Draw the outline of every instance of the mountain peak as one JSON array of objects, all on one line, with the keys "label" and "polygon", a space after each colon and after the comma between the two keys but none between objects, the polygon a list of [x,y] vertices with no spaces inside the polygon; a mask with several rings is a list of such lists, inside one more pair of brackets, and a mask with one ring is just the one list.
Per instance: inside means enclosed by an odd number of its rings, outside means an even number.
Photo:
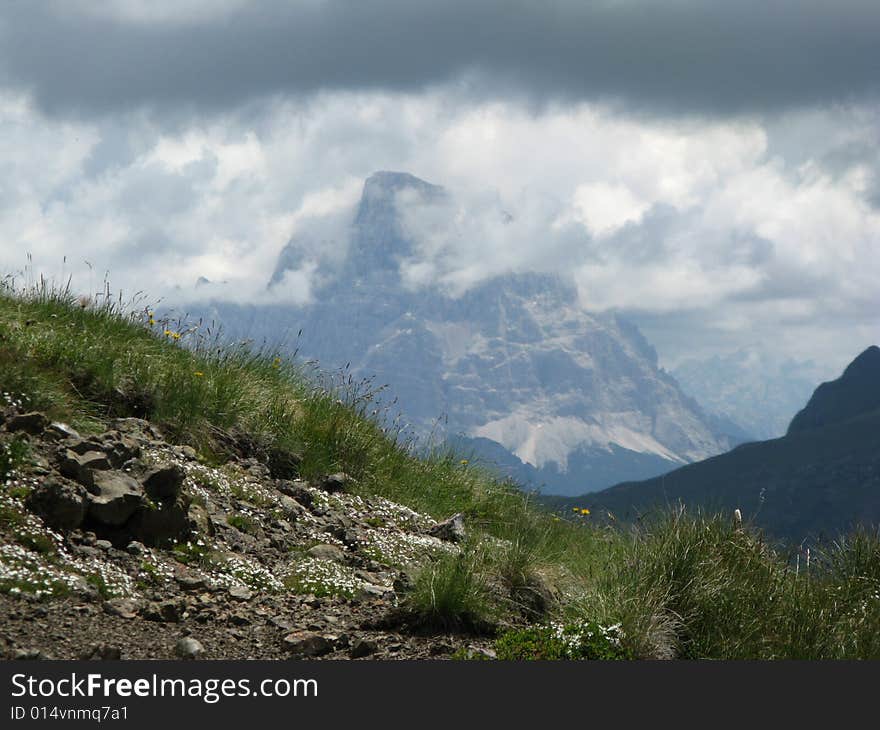
[{"label": "mountain peak", "polygon": [[403,191],[412,190],[423,202],[433,202],[445,196],[444,188],[427,182],[407,172],[377,171],[370,175],[365,181],[356,219],[356,224],[367,224],[378,218],[396,217],[396,196]]},{"label": "mountain peak", "polygon": [[855,358],[844,371],[841,380],[866,377],[871,378],[880,378],[880,348],[876,345],[872,345]]},{"label": "mountain peak", "polygon": [[440,189],[440,187],[429,183],[405,171],[376,171],[366,178],[365,183],[365,189],[371,189],[376,188],[390,190],[395,190],[410,187],[427,187]]},{"label": "mountain peak", "polygon": [[873,345],[866,349],[847,366],[840,378],[821,384],[816,390],[808,403],[793,419],[788,430],[789,434],[805,431],[835,423],[845,421],[880,408],[880,347]]},{"label": "mountain peak", "polygon": [[382,272],[396,276],[399,260],[412,254],[412,240],[401,224],[400,210],[401,196],[407,196],[404,204],[430,204],[440,202],[446,198],[446,192],[443,187],[431,184],[406,172],[378,171],[366,178],[354,225],[356,230],[354,246],[350,255],[351,263],[357,273]]}]

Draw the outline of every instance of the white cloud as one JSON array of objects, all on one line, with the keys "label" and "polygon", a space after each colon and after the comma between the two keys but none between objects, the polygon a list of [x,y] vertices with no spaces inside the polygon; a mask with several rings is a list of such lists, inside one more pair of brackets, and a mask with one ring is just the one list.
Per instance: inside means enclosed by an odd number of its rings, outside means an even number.
[{"label": "white cloud", "polygon": [[[637,199],[630,189],[622,185],[597,182],[578,186],[574,191],[572,207],[574,219],[582,223],[593,236],[601,237],[613,232],[628,223],[637,223],[650,206],[648,202]],[[554,224],[559,227],[559,221]]]},{"label": "white cloud", "polygon": [[[450,189],[449,203],[408,209],[404,222],[418,242],[416,256],[404,263],[405,280],[415,288],[435,281],[455,293],[489,276],[509,270],[550,270],[574,274],[588,307],[624,309],[639,317],[682,315],[708,332],[753,341],[757,326],[782,331],[777,345],[820,357],[878,339],[868,314],[878,302],[880,215],[867,195],[878,171],[868,152],[875,141],[877,112],[867,107],[810,112],[786,122],[806,144],[785,145],[779,120],[656,121],[586,104],[531,110],[513,103],[473,104],[450,87],[421,94],[327,93],[306,101],[285,100],[166,129],[146,116],[109,117],[99,122],[63,122],[41,116],[21,95],[0,98],[0,269],[16,272],[31,252],[39,269],[60,275],[63,259],[85,289],[106,269],[115,288],[178,297],[201,276],[228,284],[202,288],[198,296],[215,295],[250,301],[282,296],[298,302],[311,295],[322,264],[340,261],[363,179],[377,169],[405,170]],[[265,288],[281,250],[292,236],[303,247],[303,264],[269,294]],[[687,345],[645,324],[671,358]]]},{"label": "white cloud", "polygon": [[64,4],[58,8],[65,13],[72,11],[131,24],[160,25],[184,25],[195,24],[214,19],[221,19],[246,6],[248,0],[103,0],[99,4],[89,0],[64,0]]}]

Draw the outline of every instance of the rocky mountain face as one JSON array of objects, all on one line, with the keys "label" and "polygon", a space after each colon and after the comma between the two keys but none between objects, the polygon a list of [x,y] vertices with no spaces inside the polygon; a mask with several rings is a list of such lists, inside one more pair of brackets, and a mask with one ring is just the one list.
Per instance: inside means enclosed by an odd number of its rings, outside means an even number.
[{"label": "rocky mountain face", "polygon": [[[579,305],[575,286],[561,277],[534,273],[509,274],[484,281],[455,296],[432,284],[416,288],[402,273],[425,253],[404,222],[408,206],[442,205],[450,196],[444,189],[403,173],[379,172],[368,178],[352,224],[348,255],[340,271],[323,271],[313,302],[306,307],[252,307],[215,303],[210,316],[222,322],[228,331],[277,342],[279,332],[303,332],[296,343],[301,355],[319,360],[325,368],[349,365],[353,376],[374,376],[376,384],[387,384],[416,433],[450,438],[529,486],[556,493],[574,494],[598,489],[628,478],[643,478],[728,450],[734,439],[682,392],[675,380],[658,367],[656,353],[632,324],[614,314],[588,313]],[[294,240],[282,252],[268,286],[284,286],[286,273],[303,266],[303,242]]]},{"label": "rocky mountain face", "polygon": [[748,348],[724,355],[718,355],[705,359],[687,359],[670,371],[684,391],[696,399],[709,414],[725,418],[737,424],[753,439],[767,439],[776,438],[784,434],[791,419],[809,397],[821,375],[813,363],[776,359],[757,348]]},{"label": "rocky mountain face", "polygon": [[585,504],[598,512],[607,510],[622,518],[634,517],[656,507],[682,502],[692,508],[700,507],[714,511],[741,509],[743,516],[774,535],[796,543],[809,538],[833,539],[857,526],[880,525],[880,349],[873,345],[856,358],[837,380],[819,385],[806,407],[795,416],[785,437],[742,445],[729,452],[645,481],[625,483],[569,502],[555,502],[558,507]]}]

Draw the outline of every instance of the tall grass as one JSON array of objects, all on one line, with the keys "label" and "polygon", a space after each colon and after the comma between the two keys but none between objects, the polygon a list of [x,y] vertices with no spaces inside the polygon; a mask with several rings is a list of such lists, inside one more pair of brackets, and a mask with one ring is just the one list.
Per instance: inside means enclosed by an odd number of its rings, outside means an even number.
[{"label": "tall grass", "polygon": [[786,552],[775,549],[753,530],[735,528],[725,516],[692,514],[678,508],[661,514],[621,537],[626,548],[602,567],[598,579],[576,602],[575,613],[603,620],[620,620],[631,644],[641,656],[733,659],[880,658],[880,536],[863,532],[816,552],[810,567],[795,568]]}]

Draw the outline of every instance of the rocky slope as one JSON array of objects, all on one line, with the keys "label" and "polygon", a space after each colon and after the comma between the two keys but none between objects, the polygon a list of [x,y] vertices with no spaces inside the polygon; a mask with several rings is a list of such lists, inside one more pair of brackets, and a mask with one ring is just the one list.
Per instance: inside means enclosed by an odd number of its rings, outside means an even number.
[{"label": "rocky slope", "polygon": [[353,495],[347,475],[333,475],[311,482],[273,478],[264,462],[244,455],[217,466],[202,462],[191,447],[169,444],[151,423],[131,418],[112,420],[101,433],[84,438],[64,424],[52,423],[41,413],[26,413],[7,395],[0,413],[1,463],[7,474],[0,488],[0,658],[286,658],[290,657],[371,658],[447,657],[457,651],[491,653],[491,640],[477,636],[419,632],[409,625],[399,597],[411,584],[413,571],[433,556],[460,549],[461,520],[442,523],[387,500]]},{"label": "rocky slope", "polygon": [[[341,268],[324,267],[314,302],[305,308],[236,306],[217,302],[207,316],[220,322],[233,334],[277,342],[279,332],[303,333],[296,343],[301,355],[317,359],[326,367],[350,365],[350,372],[389,385],[416,433],[453,437],[528,485],[556,493],[573,494],[597,489],[627,478],[644,478],[727,450],[735,440],[682,392],[675,380],[658,367],[656,353],[632,324],[612,314],[588,313],[580,306],[575,286],[561,277],[535,273],[506,275],[485,281],[455,295],[435,283],[413,287],[411,273],[424,259],[423,242],[404,222],[423,208],[454,214],[447,191],[409,175],[382,172],[368,178],[352,227],[348,256]],[[282,252],[269,286],[285,287],[286,273],[303,267],[315,244],[294,239]]]},{"label": "rocky slope", "polygon": [[559,505],[583,504],[596,510],[609,510],[620,518],[633,517],[651,508],[681,502],[692,507],[731,511],[738,507],[745,517],[775,536],[797,543],[807,538],[821,537],[834,539],[860,525],[868,527],[880,524],[880,348],[873,346],[858,356],[837,380],[819,386],[805,408],[797,414],[784,438],[745,444],[729,452],[649,480],[621,484],[601,492]]}]

